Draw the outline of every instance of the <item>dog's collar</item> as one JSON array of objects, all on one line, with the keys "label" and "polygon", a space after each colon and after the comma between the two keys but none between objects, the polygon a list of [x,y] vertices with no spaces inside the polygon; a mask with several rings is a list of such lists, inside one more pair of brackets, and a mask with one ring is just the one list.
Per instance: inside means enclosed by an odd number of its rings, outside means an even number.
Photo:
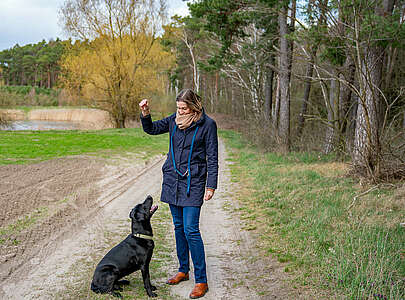
[{"label": "dog's collar", "polygon": [[151,236],[138,233],[133,233],[132,236],[139,238],[147,239],[149,240],[153,240],[153,237]]}]

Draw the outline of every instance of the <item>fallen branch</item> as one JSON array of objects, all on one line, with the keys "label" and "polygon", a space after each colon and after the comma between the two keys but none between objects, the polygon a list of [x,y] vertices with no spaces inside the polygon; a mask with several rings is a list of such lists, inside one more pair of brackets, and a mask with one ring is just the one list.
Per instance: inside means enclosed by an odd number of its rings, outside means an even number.
[{"label": "fallen branch", "polygon": [[354,205],[358,198],[365,195],[378,188],[379,188],[380,184],[379,184],[375,186],[374,186],[368,190],[360,194],[355,196],[353,199],[352,203],[346,208],[346,210],[350,210]]}]

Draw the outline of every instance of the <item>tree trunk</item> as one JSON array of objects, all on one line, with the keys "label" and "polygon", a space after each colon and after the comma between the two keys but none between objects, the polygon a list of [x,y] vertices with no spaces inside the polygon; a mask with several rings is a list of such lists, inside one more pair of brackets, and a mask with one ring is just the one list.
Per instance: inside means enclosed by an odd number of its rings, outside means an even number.
[{"label": "tree trunk", "polygon": [[280,150],[283,152],[290,152],[290,70],[291,65],[290,60],[291,56],[290,53],[291,49],[287,37],[288,33],[287,17],[288,11],[288,7],[282,7],[278,15],[279,26],[280,34],[280,65],[279,67],[280,71],[279,75],[280,81],[280,116],[278,129],[278,133],[280,140]]},{"label": "tree trunk", "polygon": [[347,128],[345,136],[345,141],[346,148],[348,151],[348,153],[353,153],[356,124],[357,110],[359,101],[357,95],[355,98],[353,95],[353,100],[351,99],[352,104],[350,108],[349,107],[348,117],[348,121]]},{"label": "tree trunk", "polygon": [[[272,100],[272,90],[273,82],[274,72],[271,68],[267,68],[266,72],[265,87],[265,99],[264,108],[265,118],[266,120],[270,120],[271,116]],[[272,59],[274,62],[274,59],[272,55]]]},{"label": "tree trunk", "polygon": [[216,112],[216,105],[218,105],[219,101],[219,89],[220,87],[219,73],[217,70],[215,77],[215,100],[212,106],[211,110],[212,112]]},{"label": "tree trunk", "polygon": [[244,120],[248,119],[247,118],[246,102],[245,99],[245,93],[242,89],[242,100],[243,116]]},{"label": "tree trunk", "polygon": [[47,78],[47,87],[50,88],[51,88],[51,73],[50,68],[48,65]]},{"label": "tree trunk", "polygon": [[276,86],[275,98],[275,102],[273,107],[272,116],[272,120],[273,128],[277,130],[278,131],[279,116],[280,104],[280,84],[279,75],[277,75]]},{"label": "tree trunk", "polygon": [[125,124],[126,118],[123,111],[122,106],[120,101],[118,104],[118,111],[115,117],[115,122],[116,128],[125,128]]},{"label": "tree trunk", "polygon": [[386,64],[383,65],[386,66],[386,70],[384,78],[384,88],[385,90],[388,89],[391,83],[392,76],[393,74],[394,66],[397,60],[396,57],[397,59],[398,48],[393,48],[391,47],[386,56]]},{"label": "tree trunk", "polygon": [[349,121],[349,109],[351,104],[351,100],[352,92],[350,88],[347,87],[350,85],[354,85],[355,67],[352,57],[347,54],[343,69],[347,71],[339,76],[342,81],[347,83],[341,84],[340,83],[339,102],[339,122],[340,134],[343,135],[345,134]]},{"label": "tree trunk", "polygon": [[[366,172],[367,176],[377,179],[380,175],[381,167],[381,155],[380,132],[381,129],[380,118],[382,107],[381,103],[380,90],[381,85],[384,49],[378,45],[367,45],[362,48],[358,47],[358,59],[360,59],[360,52],[364,59],[357,65],[361,66],[360,78],[359,79],[361,94],[359,98],[360,102],[358,107],[354,146],[352,155],[354,166],[358,169]],[[394,0],[384,0],[381,6],[377,4],[375,11],[378,16],[386,17],[392,14]],[[357,23],[356,27],[362,25]]]},{"label": "tree trunk", "polygon": [[354,146],[353,161],[355,166],[367,171],[369,176],[379,175],[380,153],[379,129],[378,115],[380,103],[379,91],[374,88],[379,86],[381,79],[381,53],[378,48],[374,47],[365,53],[365,60],[362,64],[362,70],[360,77],[362,88],[362,94],[359,98],[360,102],[358,107]]},{"label": "tree trunk", "polygon": [[217,88],[216,84],[212,86],[211,85],[210,92],[210,111],[213,112],[214,106],[214,100],[216,93],[216,86]]},{"label": "tree trunk", "polygon": [[307,114],[307,110],[308,106],[311,87],[312,84],[311,79],[313,75],[313,71],[314,57],[312,54],[316,55],[316,51],[315,49],[315,53],[311,53],[311,57],[306,67],[306,75],[304,91],[304,95],[302,101],[301,108],[298,120],[297,137],[301,137],[304,128],[305,116]]},{"label": "tree trunk", "polygon": [[237,113],[236,104],[235,93],[233,85],[232,80],[230,81],[231,97],[231,114],[235,116]]},{"label": "tree trunk", "polygon": [[193,67],[193,85],[192,85],[195,92],[199,93],[199,77],[197,65],[194,54],[193,47],[190,46],[189,49],[190,55],[192,59]]},{"label": "tree trunk", "polygon": [[121,94],[121,80],[119,80],[115,88],[114,95],[115,93],[115,101],[113,101],[113,105],[116,107],[116,111],[115,120],[116,128],[125,128],[126,114],[126,113],[123,106],[123,100]]},{"label": "tree trunk", "polygon": [[329,105],[326,106],[328,114],[328,125],[326,131],[326,136],[325,140],[324,153],[326,154],[330,153],[335,150],[336,136],[336,124],[337,116],[336,118],[337,104],[337,99],[336,101],[337,95],[337,87],[336,79],[332,79],[330,84],[328,101],[329,99]]}]

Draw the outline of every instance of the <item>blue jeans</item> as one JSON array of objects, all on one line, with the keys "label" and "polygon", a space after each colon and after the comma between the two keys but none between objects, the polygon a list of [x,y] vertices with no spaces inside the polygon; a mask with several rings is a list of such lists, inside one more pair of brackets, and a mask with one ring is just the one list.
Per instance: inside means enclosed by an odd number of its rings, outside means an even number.
[{"label": "blue jeans", "polygon": [[179,262],[179,272],[188,273],[190,268],[189,259],[189,252],[190,252],[194,267],[195,283],[207,283],[206,268],[204,246],[199,229],[200,207],[181,207],[170,204],[170,208],[175,229],[175,234],[177,255]]}]

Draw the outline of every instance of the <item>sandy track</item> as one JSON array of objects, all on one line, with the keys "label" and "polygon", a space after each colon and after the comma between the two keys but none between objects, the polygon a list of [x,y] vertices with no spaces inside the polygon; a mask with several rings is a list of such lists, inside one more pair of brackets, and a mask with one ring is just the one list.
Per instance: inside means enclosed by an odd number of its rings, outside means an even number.
[{"label": "sandy track", "polygon": [[[96,248],[98,242],[105,231],[113,231],[123,220],[127,220],[130,209],[138,202],[142,201],[146,195],[159,196],[161,188],[161,166],[164,160],[160,159],[154,162],[152,167],[140,169],[136,172],[130,171],[131,176],[122,177],[123,171],[115,174],[115,180],[106,180],[98,182],[105,188],[99,196],[97,201],[98,205],[103,205],[103,209],[99,209],[89,218],[85,218],[61,237],[48,242],[49,247],[44,247],[40,252],[29,260],[4,281],[0,293],[0,299],[52,299],[48,295],[55,294],[57,285],[63,287],[62,280],[68,280],[64,274],[79,260],[87,257],[89,252]],[[221,141],[220,146],[220,166],[219,189],[212,200],[205,203],[202,209],[201,224],[201,231],[206,246],[206,250],[209,291],[203,299],[291,299],[282,284],[283,273],[282,266],[270,259],[258,259],[255,240],[248,233],[241,230],[242,224],[232,210],[236,205],[233,195],[235,187],[231,182],[225,148]],[[176,297],[187,299],[194,283],[192,275],[191,280],[172,287],[172,292]],[[173,256],[169,272],[177,272],[177,259]],[[254,291],[260,290],[260,296]],[[174,237],[172,246],[174,251]],[[173,233],[170,227],[169,232]]]},{"label": "sandy track", "polygon": [[[200,222],[200,228],[205,246],[209,291],[203,299],[259,299],[259,296],[251,289],[245,280],[249,273],[244,254],[247,243],[251,243],[250,239],[245,233],[240,230],[241,226],[239,220],[231,214],[230,210],[225,208],[229,205],[232,205],[232,199],[229,169],[226,163],[226,155],[223,143],[220,143],[219,148],[220,155],[219,159],[220,169],[218,189],[213,199],[203,204]],[[190,281],[172,287],[173,293],[185,299],[187,299],[194,285],[194,278],[192,271]]]}]

